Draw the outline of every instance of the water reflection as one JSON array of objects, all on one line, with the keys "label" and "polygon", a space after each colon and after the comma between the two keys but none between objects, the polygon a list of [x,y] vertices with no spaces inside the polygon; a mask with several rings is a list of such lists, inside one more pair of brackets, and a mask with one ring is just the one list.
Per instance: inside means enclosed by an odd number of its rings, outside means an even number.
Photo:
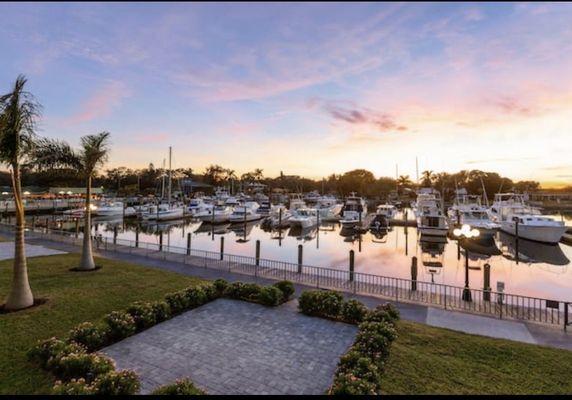
[{"label": "water reflection", "polygon": [[337,224],[330,223],[308,229],[262,229],[258,223],[236,224],[211,225],[192,221],[176,221],[158,224],[139,224],[135,221],[110,220],[97,222],[98,233],[112,238],[115,228],[119,238],[135,240],[135,230],[139,230],[139,241],[159,243],[159,235],[167,235],[163,242],[171,245],[186,247],[186,234],[191,233],[193,248],[218,252],[220,248],[220,237],[225,237],[225,252],[232,254],[254,256],[256,240],[261,241],[261,257],[297,263],[298,245],[303,245],[303,264],[342,269],[349,269],[349,250],[355,250],[355,271],[411,279],[411,256],[417,256],[419,263],[418,280],[463,286],[465,275],[465,254],[468,249],[470,283],[473,288],[483,288],[484,263],[491,264],[491,286],[496,289],[496,282],[504,282],[506,292],[572,301],[572,273],[568,268],[572,254],[572,247],[562,244],[553,246],[524,240],[519,240],[519,259],[517,264],[515,237],[499,232],[494,238],[481,238],[461,244],[452,239],[443,238],[439,240],[419,237],[415,228],[395,227],[388,231],[358,233],[352,230],[343,229]]}]

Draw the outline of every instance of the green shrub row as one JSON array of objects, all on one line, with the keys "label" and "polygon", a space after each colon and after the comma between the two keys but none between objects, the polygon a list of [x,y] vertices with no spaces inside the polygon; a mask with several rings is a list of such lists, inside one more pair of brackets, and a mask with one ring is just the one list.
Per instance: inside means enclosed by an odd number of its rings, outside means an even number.
[{"label": "green shrub row", "polygon": [[55,393],[66,394],[103,394],[110,390],[123,394],[136,393],[139,388],[139,380],[132,371],[116,371],[113,361],[97,351],[186,311],[196,308],[221,297],[225,297],[258,303],[270,306],[276,306],[288,300],[294,292],[294,285],[288,281],[279,282],[271,286],[263,286],[238,282],[229,283],[221,279],[165,295],[164,301],[146,302],[135,302],[124,311],[114,311],[105,316],[102,323],[97,324],[85,322],[73,328],[65,341],[53,338],[40,342],[28,352],[30,360],[37,362],[41,367],[53,373],[59,380],[54,388]]},{"label": "green shrub row", "polygon": [[188,379],[180,379],[171,384],[165,385],[158,388],[153,391],[150,395],[205,395],[206,393],[201,389],[196,387],[193,382]]},{"label": "green shrub row", "polygon": [[399,318],[399,312],[396,307],[389,303],[378,306],[374,309],[370,310],[360,302],[354,299],[345,301],[340,293],[333,291],[316,290],[303,292],[299,299],[299,310],[304,314],[341,321],[353,324],[359,324],[359,329],[355,340],[348,352],[342,356],[338,364],[333,383],[328,391],[330,395],[372,395],[381,394],[381,378],[385,364],[390,353],[391,344],[398,337],[395,325]]}]

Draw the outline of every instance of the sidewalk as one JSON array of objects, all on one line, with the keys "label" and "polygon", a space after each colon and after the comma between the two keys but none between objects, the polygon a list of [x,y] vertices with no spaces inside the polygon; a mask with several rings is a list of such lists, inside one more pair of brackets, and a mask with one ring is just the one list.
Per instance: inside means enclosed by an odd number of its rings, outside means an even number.
[{"label": "sidewalk", "polygon": [[[399,310],[403,319],[438,327],[450,329],[466,333],[536,344],[557,348],[572,350],[572,332],[564,332],[562,327],[550,327],[542,325],[511,320],[504,320],[483,316],[445,310],[421,305],[397,302],[376,297],[343,293],[346,298],[354,298],[359,300],[369,307],[374,307],[379,304],[389,302],[395,304]],[[210,280],[221,278],[230,281],[254,282],[264,284],[272,284],[274,280],[236,273],[176,262],[149,258],[133,254],[100,250],[95,254],[101,257],[128,262]],[[71,245],[39,239],[28,239],[28,243],[39,245],[66,252],[77,253],[80,249]],[[296,293],[314,289],[310,286],[296,283]]]}]

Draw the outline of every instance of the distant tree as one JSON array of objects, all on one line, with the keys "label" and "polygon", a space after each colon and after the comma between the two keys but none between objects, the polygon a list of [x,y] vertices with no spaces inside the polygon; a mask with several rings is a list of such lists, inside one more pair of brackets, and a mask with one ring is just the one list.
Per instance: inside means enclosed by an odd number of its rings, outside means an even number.
[{"label": "distant tree", "polygon": [[433,171],[429,170],[427,170],[422,172],[422,178],[421,185],[425,187],[432,187],[433,183],[434,174]]}]

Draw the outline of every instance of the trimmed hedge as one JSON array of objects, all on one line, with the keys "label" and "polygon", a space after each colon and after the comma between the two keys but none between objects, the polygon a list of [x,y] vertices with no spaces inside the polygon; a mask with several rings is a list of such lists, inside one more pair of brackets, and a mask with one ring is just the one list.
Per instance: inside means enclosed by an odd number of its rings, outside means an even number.
[{"label": "trimmed hedge", "polygon": [[178,380],[171,384],[164,385],[154,390],[150,395],[206,395],[206,392],[198,388],[187,378]]},{"label": "trimmed hedge", "polygon": [[[167,294],[164,301],[146,302],[135,302],[124,311],[114,311],[105,316],[101,325],[87,322],[78,325],[70,331],[67,340],[61,340],[54,337],[40,342],[28,352],[28,358],[55,375],[58,379],[54,387],[54,394],[85,394],[112,395],[135,394],[139,391],[140,383],[136,374],[130,370],[115,371],[114,361],[96,352],[104,347],[117,342],[175,316],[180,313],[203,305],[220,297],[225,297],[258,303],[269,306],[275,306],[287,301],[294,292],[294,285],[288,281],[279,282],[274,285],[264,287],[256,284],[236,282],[231,284],[220,278],[213,282],[192,287],[173,293]],[[193,383],[183,381],[174,383],[179,390],[189,390]]]},{"label": "trimmed hedge", "polygon": [[314,290],[303,292],[299,299],[299,311],[307,315],[321,317],[358,325],[359,329],[354,342],[346,354],[340,359],[333,382],[328,392],[332,395],[372,395],[381,394],[381,378],[386,361],[390,353],[391,344],[398,336],[394,325],[399,319],[399,313],[396,307],[389,303],[377,306],[374,310],[370,310],[362,303],[354,299],[345,301],[340,293],[333,291]]}]

